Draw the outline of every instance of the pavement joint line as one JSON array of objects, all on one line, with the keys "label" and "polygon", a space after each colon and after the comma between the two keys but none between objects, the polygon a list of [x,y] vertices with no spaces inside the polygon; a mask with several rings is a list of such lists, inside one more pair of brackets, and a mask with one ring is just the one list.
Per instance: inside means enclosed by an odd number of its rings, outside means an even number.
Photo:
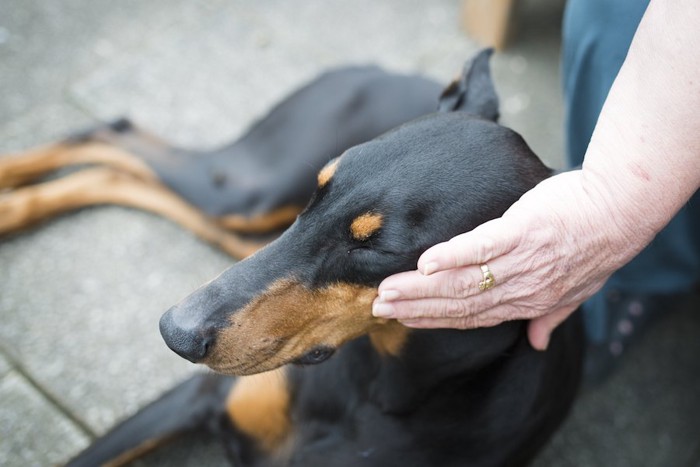
[{"label": "pavement joint line", "polygon": [[74,414],[59,400],[44,388],[24,367],[20,361],[16,359],[0,344],[0,353],[7,359],[13,370],[25,379],[29,385],[37,391],[64,416],[68,419],[87,435],[93,439],[97,438],[96,432]]},{"label": "pavement joint line", "polygon": [[9,355],[5,351],[0,348],[0,357],[2,357],[7,363],[8,367],[5,372],[1,373],[0,374],[0,379],[5,377],[8,373],[12,372],[15,368],[11,359]]}]

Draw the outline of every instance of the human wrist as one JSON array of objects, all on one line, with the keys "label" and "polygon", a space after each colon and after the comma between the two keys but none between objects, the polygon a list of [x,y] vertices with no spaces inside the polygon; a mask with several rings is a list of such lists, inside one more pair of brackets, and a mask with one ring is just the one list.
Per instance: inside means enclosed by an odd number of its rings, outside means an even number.
[{"label": "human wrist", "polygon": [[[641,187],[633,175],[625,174],[610,168],[584,164],[581,173],[581,187],[588,201],[596,209],[597,224],[589,226],[600,229],[608,244],[608,249],[615,257],[612,261],[623,264],[630,260],[648,244],[667,221],[666,216],[660,213],[654,199],[656,195],[653,189]],[[592,145],[589,148],[589,152],[600,150]]]}]

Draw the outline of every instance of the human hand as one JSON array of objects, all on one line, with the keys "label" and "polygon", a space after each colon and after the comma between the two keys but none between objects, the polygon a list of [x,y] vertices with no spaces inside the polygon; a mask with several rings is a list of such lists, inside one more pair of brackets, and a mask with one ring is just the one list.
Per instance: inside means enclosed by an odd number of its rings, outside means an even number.
[{"label": "human hand", "polygon": [[[534,348],[546,349],[551,331],[583,301],[599,289],[610,274],[634,257],[700,187],[700,115],[697,110],[700,99],[697,71],[700,66],[700,55],[672,53],[680,48],[689,51],[700,39],[697,26],[700,9],[695,1],[651,2],[599,117],[584,160],[583,169],[550,177],[527,193],[501,217],[427,250],[418,261],[418,270],[394,275],[382,281],[373,310],[375,315],[396,318],[408,326],[468,328],[495,325],[506,320],[531,319],[528,334]],[[487,264],[497,280],[494,288],[482,292],[477,289],[482,277],[480,264]]]},{"label": "human hand", "polygon": [[[471,231],[428,249],[419,259],[417,270],[393,275],[382,281],[373,309],[375,316],[395,318],[407,326],[425,328],[469,328],[493,326],[505,321],[529,318],[528,335],[533,348],[546,350],[551,332],[586,299],[600,289],[610,274],[633,256],[639,249],[630,238],[631,233],[620,216],[598,191],[586,185],[585,177],[580,170],[552,176],[527,193],[500,218],[488,222]],[[487,264],[496,279],[495,287],[481,292],[477,286],[483,279],[481,264]]]}]

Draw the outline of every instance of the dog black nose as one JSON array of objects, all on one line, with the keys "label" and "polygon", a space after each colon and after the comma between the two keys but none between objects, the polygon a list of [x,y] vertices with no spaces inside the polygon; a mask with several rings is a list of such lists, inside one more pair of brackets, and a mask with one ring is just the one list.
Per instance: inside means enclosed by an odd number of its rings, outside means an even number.
[{"label": "dog black nose", "polygon": [[194,363],[197,363],[203,360],[212,346],[215,340],[214,333],[194,327],[191,328],[178,325],[175,320],[172,308],[161,317],[159,325],[161,334],[166,343],[169,348],[182,357]]}]

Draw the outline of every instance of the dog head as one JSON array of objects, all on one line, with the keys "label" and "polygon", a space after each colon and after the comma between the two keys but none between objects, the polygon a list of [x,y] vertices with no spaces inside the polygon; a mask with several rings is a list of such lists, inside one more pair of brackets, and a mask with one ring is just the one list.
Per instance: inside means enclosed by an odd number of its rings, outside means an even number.
[{"label": "dog head", "polygon": [[440,99],[439,111],[399,127],[371,141],[351,148],[320,171],[316,191],[305,210],[282,236],[252,256],[234,265],[167,312],[161,319],[161,333],[170,348],[191,361],[204,363],[220,372],[239,375],[263,372],[291,362],[320,363],[342,344],[364,334],[379,336],[389,328],[381,345],[384,352],[398,353],[402,334],[398,323],[372,317],[371,308],[379,283],[390,274],[415,269],[418,258],[427,248],[501,215],[522,194],[550,174],[518,134],[496,123],[498,104],[488,66],[490,51],[484,51],[466,65],[462,76],[447,88]]}]

